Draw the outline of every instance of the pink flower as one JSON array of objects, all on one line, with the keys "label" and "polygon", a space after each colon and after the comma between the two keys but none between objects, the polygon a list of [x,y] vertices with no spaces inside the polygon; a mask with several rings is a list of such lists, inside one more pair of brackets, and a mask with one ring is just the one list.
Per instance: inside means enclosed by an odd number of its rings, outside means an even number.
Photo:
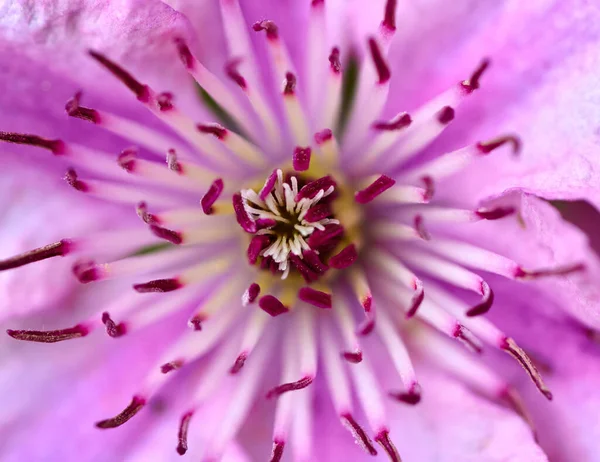
[{"label": "pink flower", "polygon": [[[598,205],[594,134],[596,56],[598,7],[556,1],[528,6],[518,2],[399,2],[319,1],[182,1],[58,2],[11,2],[0,9],[3,97],[2,140],[13,144],[2,155],[2,314],[10,329],[0,344],[3,366],[0,452],[5,461],[86,460],[178,460],[180,454],[195,460],[352,461],[371,458],[415,461],[596,460],[600,401],[595,330],[600,326],[598,279],[600,264],[585,235],[543,199],[587,199]],[[67,100],[68,121],[55,118],[59,102]]]}]

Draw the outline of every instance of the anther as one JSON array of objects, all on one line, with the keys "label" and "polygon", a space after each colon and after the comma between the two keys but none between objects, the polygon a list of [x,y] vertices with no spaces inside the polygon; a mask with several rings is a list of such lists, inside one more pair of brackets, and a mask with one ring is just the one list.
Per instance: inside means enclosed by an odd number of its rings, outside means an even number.
[{"label": "anther", "polygon": [[23,330],[15,330],[9,329],[6,331],[9,336],[15,339],[19,340],[43,343],[55,343],[76,338],[84,337],[91,331],[88,327],[82,324],[78,324],[73,327],[62,329],[47,331]]},{"label": "anther", "polygon": [[181,418],[178,433],[178,444],[176,450],[178,454],[183,455],[188,451],[188,445],[187,438],[190,421],[195,411],[187,411]]},{"label": "anther", "polygon": [[183,366],[184,362],[184,361],[180,359],[176,359],[176,360],[171,361],[160,366],[160,369],[163,374],[166,374],[181,368]]},{"label": "anther", "polygon": [[370,37],[368,41],[369,48],[371,55],[376,71],[378,75],[378,82],[380,85],[388,82],[391,76],[391,72],[387,63],[375,38]]},{"label": "anther", "polygon": [[395,131],[400,130],[411,125],[412,121],[411,115],[405,112],[398,115],[389,121],[378,121],[374,122],[372,126],[375,130],[386,131]]},{"label": "anther", "polygon": [[179,280],[175,278],[171,278],[167,279],[159,279],[150,281],[145,283],[135,284],[133,286],[134,290],[140,293],[157,293],[170,292],[179,289],[183,286]]},{"label": "anther", "polygon": [[533,270],[526,270],[518,266],[515,271],[514,277],[518,279],[534,279],[542,277],[555,276],[562,276],[570,274],[576,272],[584,271],[586,266],[582,263],[577,263],[569,265],[560,266],[553,268]]},{"label": "anther", "polygon": [[431,236],[424,225],[424,221],[422,215],[415,215],[413,224],[416,231],[420,238],[424,240],[431,240]]},{"label": "anther", "polygon": [[340,74],[342,69],[341,67],[340,52],[339,48],[337,47],[333,47],[328,59],[329,59],[330,67],[333,73],[336,74]]},{"label": "anther", "polygon": [[172,243],[176,245],[180,245],[183,241],[182,235],[179,232],[162,227],[155,224],[150,224],[150,229],[153,234],[160,238]]},{"label": "anther", "polygon": [[84,192],[88,192],[89,188],[88,184],[78,179],[78,175],[74,169],[70,169],[65,173],[64,179],[70,186],[79,191]]},{"label": "anther", "polygon": [[444,106],[436,115],[437,120],[443,125],[446,125],[450,123],[455,117],[455,111],[452,107],[448,106]]},{"label": "anther", "polygon": [[241,370],[245,363],[247,359],[247,353],[244,352],[239,354],[230,370],[229,371],[230,374],[236,374]]},{"label": "anther", "polygon": [[521,147],[521,143],[520,138],[510,135],[498,137],[484,142],[477,143],[476,148],[483,154],[487,154],[500,147],[508,143],[512,146],[513,154],[519,154]]},{"label": "anther", "polygon": [[308,387],[313,381],[313,377],[309,376],[306,376],[301,379],[297,381],[293,382],[285,383],[277,386],[273,388],[267,392],[266,397],[268,399],[279,396],[287,392],[298,390]]},{"label": "anther", "polygon": [[308,146],[303,148],[303,147],[298,146],[294,149],[293,158],[293,167],[295,171],[302,172],[308,170],[310,165],[311,155],[311,148]]},{"label": "anther", "polygon": [[304,221],[311,223],[317,222],[328,217],[332,215],[332,211],[330,205],[326,203],[321,203],[323,204],[318,204],[313,206],[308,210],[304,216]]},{"label": "anther", "polygon": [[259,196],[261,200],[265,200],[273,189],[274,189],[277,179],[278,175],[277,170],[273,170],[273,171],[269,176],[265,182],[264,186],[262,188],[259,192]]},{"label": "anther", "polygon": [[466,314],[469,317],[473,317],[481,315],[487,313],[491,307],[493,303],[494,299],[494,294],[492,290],[489,286],[486,281],[481,281],[481,285],[482,301],[477,305],[469,309]]},{"label": "anther", "polygon": [[460,324],[457,324],[452,334],[454,337],[460,341],[470,350],[477,353],[482,353],[482,348],[475,338],[473,338],[469,331],[465,327]]},{"label": "anther", "polygon": [[135,170],[135,164],[139,151],[137,147],[128,147],[121,152],[117,158],[118,165],[126,171],[130,173]]},{"label": "anther", "polygon": [[185,67],[189,70],[193,69],[194,67],[195,60],[186,42],[182,38],[178,37],[174,39],[174,41],[180,58]]},{"label": "anther", "polygon": [[381,175],[381,176],[368,186],[364,189],[356,192],[355,197],[356,202],[363,204],[369,203],[373,200],[378,196],[390,188],[395,184],[395,180],[385,175]]},{"label": "anther", "polygon": [[423,282],[419,279],[415,279],[414,284],[415,293],[413,295],[408,309],[406,314],[406,318],[410,318],[414,316],[417,312],[424,299],[425,294],[424,291]]},{"label": "anther", "polygon": [[177,157],[176,151],[173,149],[169,149],[167,153],[166,160],[168,169],[174,172],[178,173],[182,173],[182,167],[180,163],[178,162]]},{"label": "anther", "polygon": [[333,137],[333,133],[331,129],[325,129],[316,133],[315,132],[314,138],[315,142],[319,145],[320,145],[332,139]]},{"label": "anther", "polygon": [[197,124],[197,129],[202,133],[210,134],[214,136],[220,140],[222,140],[226,137],[227,133],[227,129],[220,125],[215,123],[216,124]]},{"label": "anther", "polygon": [[0,131],[0,140],[15,144],[28,145],[42,148],[50,151],[56,155],[61,155],[65,154],[65,145],[63,141],[58,139],[50,140],[36,135],[5,132]]},{"label": "anther", "polygon": [[298,298],[303,301],[312,305],[318,308],[327,309],[332,308],[332,298],[331,294],[308,287],[301,287],[298,292]]},{"label": "anther", "polygon": [[235,58],[225,64],[225,72],[227,76],[231,79],[241,88],[245,90],[247,87],[246,81],[243,76],[239,73],[238,68],[242,61],[242,58]]},{"label": "anther", "polygon": [[120,413],[115,417],[103,420],[96,423],[96,428],[106,429],[119,427],[128,421],[140,411],[144,407],[146,403],[146,398],[136,395],[133,398],[130,404]]},{"label": "anther", "polygon": [[318,194],[320,190],[328,190],[331,186],[336,187],[336,182],[331,176],[327,175],[327,176],[320,178],[309,183],[302,187],[296,196],[294,201],[298,202],[304,198],[312,199]]},{"label": "anther", "polygon": [[136,212],[137,214],[142,220],[143,221],[148,224],[154,224],[158,223],[156,216],[148,212],[148,208],[146,202],[142,201],[143,202],[139,202],[136,206]]},{"label": "anther", "polygon": [[80,106],[80,100],[82,95],[82,91],[78,91],[65,105],[65,110],[69,116],[92,122],[96,124],[100,123],[101,119],[99,114],[96,110],[86,107]]},{"label": "anther", "polygon": [[249,263],[252,265],[256,264],[261,252],[269,246],[271,242],[271,238],[267,235],[256,235],[253,236],[247,249],[247,255]]},{"label": "anther", "polygon": [[294,73],[290,72],[286,72],[285,77],[283,93],[285,95],[293,95],[295,92],[296,85],[297,81],[297,79]]},{"label": "anther", "polygon": [[415,405],[419,403],[421,399],[421,386],[417,383],[413,383],[407,391],[403,392],[390,392],[389,396],[395,399],[410,405]]},{"label": "anther", "polygon": [[253,220],[245,209],[242,197],[240,193],[233,194],[233,200],[232,198],[234,210],[238,224],[248,233],[256,233],[257,229],[256,222]]},{"label": "anther", "polygon": [[0,261],[0,271],[12,269],[50,258],[67,255],[73,248],[73,243],[68,240],[64,239],[23,253]]},{"label": "anther", "polygon": [[259,300],[259,307],[270,315],[274,317],[288,312],[289,310],[279,299],[272,295],[263,295]]},{"label": "anther", "polygon": [[201,331],[202,329],[202,324],[205,320],[205,319],[202,315],[198,314],[197,314],[188,320],[188,327],[189,327],[195,331]]},{"label": "anther", "polygon": [[371,440],[367,434],[364,430],[356,421],[350,413],[345,413],[340,415],[340,419],[342,424],[351,432],[355,439],[357,444],[364,450],[368,453],[373,456],[377,455],[377,450],[373,445]]},{"label": "anther", "polygon": [[244,306],[246,306],[255,302],[259,295],[261,290],[260,285],[256,283],[252,283],[244,293],[242,296],[242,302]]},{"label": "anther", "polygon": [[435,184],[433,178],[429,176],[423,176],[421,179],[425,187],[425,192],[423,196],[423,200],[427,202],[429,202],[433,197],[435,193]]},{"label": "anther", "polygon": [[156,100],[160,111],[164,112],[172,110],[174,107],[173,103],[174,95],[170,92],[162,92],[156,96]]},{"label": "anther", "polygon": [[382,24],[385,28],[392,32],[396,30],[396,17],[397,0],[387,0],[385,7],[384,20],[383,18]]},{"label": "anther", "polygon": [[274,440],[271,455],[269,461],[270,462],[280,462],[283,455],[285,445],[285,441]]},{"label": "anther", "polygon": [[257,32],[265,30],[267,38],[274,40],[278,38],[278,28],[274,22],[270,20],[262,20],[264,21],[259,21],[253,24],[253,30]]},{"label": "anther", "polygon": [[328,262],[329,266],[339,270],[344,269],[350,266],[355,262],[358,257],[358,253],[354,244],[350,244],[345,247],[338,253],[330,258]]},{"label": "anther", "polygon": [[109,336],[115,338],[121,337],[127,333],[126,325],[123,323],[116,324],[111,318],[108,312],[103,312],[101,319],[106,328],[106,331]]},{"label": "anther", "polygon": [[484,59],[470,77],[469,79],[462,81],[460,85],[464,89],[467,94],[469,94],[476,90],[480,87],[480,79],[483,74],[491,62],[487,59]]},{"label": "anther", "polygon": [[147,85],[145,85],[136,80],[133,76],[124,69],[103,55],[93,50],[89,50],[89,54],[131,90],[141,102],[147,103],[150,99],[150,91]]},{"label": "anther", "polygon": [[481,208],[475,211],[475,213],[479,218],[487,220],[495,220],[500,219],[513,214],[517,211],[514,207],[497,207],[489,209],[485,208]]},{"label": "anther", "polygon": [[204,213],[208,215],[213,214],[213,209],[212,207],[222,193],[224,186],[223,180],[221,178],[217,178],[211,185],[201,200],[201,205]]},{"label": "anther", "polygon": [[375,441],[380,444],[385,451],[388,455],[391,462],[402,462],[400,456],[391,440],[389,436],[389,431],[385,430],[380,431],[375,437]]},{"label": "anther", "polygon": [[342,352],[341,355],[345,360],[351,363],[355,364],[360,363],[363,359],[363,355],[361,350],[358,350],[354,352]]},{"label": "anther", "polygon": [[101,268],[92,260],[80,260],[75,263],[72,268],[73,273],[80,283],[85,284],[99,280],[103,277],[103,272]]},{"label": "anther", "polygon": [[325,252],[332,249],[339,243],[343,236],[344,232],[344,228],[341,225],[333,224],[325,226],[325,230],[315,230],[308,239],[307,244],[313,249]]}]

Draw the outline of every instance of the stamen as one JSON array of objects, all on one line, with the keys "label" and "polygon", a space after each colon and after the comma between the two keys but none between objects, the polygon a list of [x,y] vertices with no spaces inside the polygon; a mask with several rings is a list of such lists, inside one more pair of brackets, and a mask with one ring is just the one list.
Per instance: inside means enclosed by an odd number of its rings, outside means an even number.
[{"label": "stamen", "polygon": [[183,455],[187,452],[188,448],[187,438],[190,421],[195,411],[188,411],[182,416],[178,432],[178,444],[176,449],[178,454]]},{"label": "stamen", "polygon": [[309,376],[306,376],[301,379],[297,381],[293,382],[285,383],[277,386],[268,391],[265,398],[270,399],[274,397],[277,397],[287,392],[292,391],[299,390],[308,387],[313,381],[313,377]]},{"label": "stamen", "polygon": [[38,147],[49,150],[56,155],[61,155],[65,154],[65,145],[63,141],[58,139],[51,140],[35,135],[6,132],[0,131],[0,140],[16,144],[29,145]]},{"label": "stamen", "polygon": [[188,46],[184,40],[177,36],[174,40],[180,58],[185,67],[190,70],[194,68],[195,59],[194,59],[190,50]]},{"label": "stamen", "polygon": [[300,172],[308,170],[310,166],[311,154],[311,149],[309,146],[304,148],[298,146],[294,149],[293,158],[293,166],[294,170]]},{"label": "stamen", "polygon": [[426,191],[423,198],[426,202],[430,201],[433,197],[435,193],[435,184],[433,178],[430,176],[423,176],[421,179],[425,186]]},{"label": "stamen", "polygon": [[96,428],[106,429],[119,427],[128,421],[140,411],[146,404],[146,400],[143,396],[135,395],[132,400],[130,404],[119,414],[115,417],[100,421],[96,423]]},{"label": "stamen", "polygon": [[205,214],[209,215],[213,213],[213,205],[222,193],[224,186],[223,179],[219,178],[212,183],[207,192],[201,199],[201,205],[203,210]]},{"label": "stamen", "polygon": [[487,154],[500,147],[508,143],[512,146],[513,152],[515,155],[519,153],[521,148],[521,142],[519,138],[512,135],[508,135],[495,138],[491,140],[477,143],[476,148],[483,154]]},{"label": "stamen", "polygon": [[122,323],[116,324],[111,318],[108,312],[104,312],[102,315],[102,321],[106,327],[106,331],[109,336],[115,338],[125,335],[127,332],[126,324]]},{"label": "stamen", "polygon": [[461,82],[461,86],[467,94],[469,94],[476,90],[480,87],[480,79],[483,74],[491,62],[487,59],[484,59],[473,73],[470,78]]},{"label": "stamen", "polygon": [[285,95],[294,95],[297,81],[295,74],[291,72],[287,72],[285,76],[284,88],[283,93]]},{"label": "stamen", "polygon": [[70,328],[48,331],[22,330],[15,330],[9,329],[6,331],[8,335],[15,339],[19,340],[43,343],[55,343],[63,341],[86,336],[90,332],[90,328],[87,326],[82,324],[78,324],[75,326]]},{"label": "stamen", "polygon": [[495,220],[500,219],[513,214],[517,211],[514,207],[498,207],[490,209],[481,208],[474,212],[479,218],[487,220]]},{"label": "stamen", "polygon": [[304,221],[311,223],[318,222],[332,215],[332,212],[329,204],[318,204],[309,208],[304,216]]},{"label": "stamen", "polygon": [[371,440],[367,434],[364,430],[356,421],[350,413],[346,413],[339,416],[343,425],[351,432],[355,439],[357,444],[364,450],[368,453],[373,456],[377,455],[377,451],[373,445]]},{"label": "stamen", "polygon": [[332,298],[331,294],[314,289],[310,287],[302,287],[298,292],[299,299],[303,301],[319,308],[326,309],[332,308]]},{"label": "stamen", "polygon": [[274,188],[278,177],[278,170],[273,170],[273,171],[269,176],[265,182],[265,183],[262,189],[260,190],[259,195],[260,199],[264,201]]},{"label": "stamen", "polygon": [[552,400],[553,396],[549,389],[545,385],[541,376],[534,364],[525,352],[510,338],[504,338],[499,348],[504,350],[516,359],[529,375],[531,379],[539,390],[548,400]]},{"label": "stamen", "polygon": [[273,446],[271,456],[269,460],[269,462],[280,462],[281,459],[283,454],[285,443],[284,441],[277,441],[277,440],[273,442]]},{"label": "stamen", "polygon": [[294,201],[298,202],[304,198],[313,199],[321,190],[326,191],[330,188],[337,186],[337,184],[331,176],[327,175],[327,176],[320,178],[309,183],[302,187],[296,196]]},{"label": "stamen", "polygon": [[184,364],[184,360],[182,359],[178,359],[171,361],[160,366],[160,369],[163,374],[166,374],[181,368]]},{"label": "stamen", "polygon": [[65,256],[73,250],[73,242],[67,239],[63,239],[54,243],[28,251],[23,253],[0,261],[0,271],[17,268],[28,264],[59,256]]},{"label": "stamen", "polygon": [[415,405],[419,403],[421,399],[421,387],[418,383],[414,383],[407,392],[390,392],[389,396],[410,405]]},{"label": "stamen", "polygon": [[229,369],[230,374],[236,374],[241,370],[245,363],[247,359],[247,353],[243,352],[238,355],[238,356],[235,361],[233,366]]},{"label": "stamen", "polygon": [[129,73],[118,65],[103,55],[93,50],[89,50],[88,53],[98,62],[103,66],[132,91],[140,101],[145,103],[149,102],[151,96],[149,87],[139,82]]},{"label": "stamen", "polygon": [[374,122],[372,126],[375,130],[384,131],[395,131],[400,130],[407,127],[411,125],[412,121],[411,117],[408,113],[404,112],[399,114],[392,119],[388,121],[378,121]]},{"label": "stamen", "polygon": [[179,280],[175,278],[168,279],[159,279],[150,281],[146,283],[136,284],[133,287],[137,292],[142,293],[160,293],[173,291],[179,289],[184,286]]},{"label": "stamen", "polygon": [[576,272],[584,271],[586,268],[583,263],[575,263],[575,264],[556,267],[557,268],[553,268],[534,270],[526,270],[518,266],[514,272],[514,277],[518,279],[526,279],[524,280],[534,279],[542,277],[555,276],[562,276],[570,274]]},{"label": "stamen", "polygon": [[481,303],[473,307],[467,311],[466,316],[471,317],[478,316],[488,312],[492,305],[494,300],[494,294],[490,287],[485,281],[481,281],[481,290],[483,297]]},{"label": "stamen", "polygon": [[125,149],[121,152],[117,158],[118,165],[126,171],[130,173],[134,172],[135,168],[135,165],[138,154],[139,151],[137,147],[130,147]]},{"label": "stamen", "polygon": [[260,285],[256,283],[252,283],[242,296],[242,302],[244,306],[251,304],[257,299],[259,295],[261,290]]},{"label": "stamen", "polygon": [[100,123],[101,119],[100,115],[97,110],[85,107],[79,105],[82,94],[80,90],[66,103],[65,110],[69,116],[92,122],[96,124]]},{"label": "stamen", "polygon": [[197,124],[197,128],[201,133],[210,134],[216,137],[217,139],[222,140],[228,135],[227,129],[218,124]]},{"label": "stamen", "polygon": [[249,263],[252,265],[256,264],[261,252],[268,247],[271,243],[271,238],[267,235],[255,235],[251,240],[249,245],[247,249],[247,255]]},{"label": "stamen", "polygon": [[416,215],[414,218],[414,227],[418,235],[424,240],[431,240],[431,236],[425,227],[423,221],[423,216],[421,215]]},{"label": "stamen", "polygon": [[385,451],[388,455],[391,461],[392,462],[402,462],[401,458],[394,445],[389,437],[389,430],[383,430],[375,436],[375,441],[380,444]]},{"label": "stamen", "polygon": [[387,63],[381,51],[377,42],[375,38],[369,38],[368,43],[371,55],[378,77],[378,83],[382,85],[389,81],[391,76],[391,72]]},{"label": "stamen", "polygon": [[354,244],[350,244],[345,247],[338,253],[330,258],[328,262],[329,266],[339,270],[344,269],[352,265],[356,260],[358,256],[356,248]]},{"label": "stamen", "polygon": [[359,350],[355,352],[342,352],[341,355],[344,359],[351,363],[355,364],[359,363],[363,360],[363,356],[362,351]]},{"label": "stamen", "polygon": [[382,175],[378,178],[366,188],[357,192],[355,195],[355,201],[361,204],[365,204],[370,202],[380,195],[395,184],[395,180],[385,175]]},{"label": "stamen", "polygon": [[158,105],[161,112],[169,111],[174,109],[173,101],[175,96],[169,92],[162,92],[156,96],[156,101]]},{"label": "stamen", "polygon": [[446,125],[450,123],[455,117],[455,111],[452,107],[448,106],[446,106],[440,110],[436,115],[437,120],[443,125]]},{"label": "stamen", "polygon": [[238,67],[241,63],[243,59],[241,58],[235,58],[228,62],[225,66],[225,71],[227,76],[235,82],[238,86],[244,90],[248,89],[247,88],[247,83],[243,76],[242,76],[238,70]]},{"label": "stamen", "polygon": [[259,301],[259,307],[270,315],[274,317],[288,312],[289,310],[279,299],[272,295],[266,295],[261,297]]},{"label": "stamen", "polygon": [[382,24],[385,28],[392,32],[396,30],[396,20],[395,15],[396,17],[397,0],[387,0],[385,7],[384,20],[383,18]]},{"label": "stamen", "polygon": [[78,179],[78,175],[74,169],[69,169],[66,173],[64,178],[70,186],[77,190],[81,192],[89,192],[90,188],[87,183]]},{"label": "stamen", "polygon": [[326,252],[333,249],[338,244],[342,238],[344,233],[344,229],[341,225],[333,224],[325,226],[325,230],[315,230],[308,239],[307,242],[311,249],[317,250],[321,252]]},{"label": "stamen", "polygon": [[181,233],[170,229],[155,225],[156,224],[151,224],[150,227],[151,232],[158,237],[179,246],[183,242],[183,238]]},{"label": "stamen", "polygon": [[234,210],[238,224],[248,233],[256,233],[257,229],[256,223],[250,216],[246,210],[240,193],[233,194],[233,202]]},{"label": "stamen", "polygon": [[340,51],[338,47],[333,47],[328,59],[330,64],[331,71],[335,74],[340,74],[342,67],[341,69]]},{"label": "stamen", "polygon": [[278,29],[276,25],[273,21],[269,20],[262,20],[264,21],[259,21],[253,24],[253,30],[257,32],[261,31],[265,31],[268,38],[273,40],[278,38]]},{"label": "stamen", "polygon": [[478,341],[474,338],[466,328],[460,324],[457,324],[452,334],[455,338],[462,342],[467,348],[476,353],[482,353],[482,348]]}]

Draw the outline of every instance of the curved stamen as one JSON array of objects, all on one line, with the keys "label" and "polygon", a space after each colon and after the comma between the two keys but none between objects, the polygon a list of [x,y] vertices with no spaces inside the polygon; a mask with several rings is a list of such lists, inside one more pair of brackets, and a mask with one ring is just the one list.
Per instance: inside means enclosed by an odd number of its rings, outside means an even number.
[{"label": "curved stamen", "polygon": [[377,455],[377,451],[373,445],[371,440],[367,434],[364,430],[356,421],[350,413],[346,413],[339,416],[343,425],[351,432],[354,437],[356,442],[362,449],[368,453],[373,456]]},{"label": "curved stamen", "polygon": [[217,200],[221,194],[224,188],[224,184],[222,179],[218,177],[211,185],[206,193],[201,200],[201,205],[203,210],[205,214],[209,215],[213,213],[213,205]]},{"label": "curved stamen", "polygon": [[67,239],[63,239],[54,243],[19,254],[0,261],[0,271],[12,269],[32,263],[59,256],[65,256],[73,250],[73,242]]},{"label": "curved stamen", "polygon": [[90,327],[83,324],[78,324],[73,327],[62,329],[47,331],[23,330],[17,330],[7,329],[7,334],[13,338],[19,340],[43,343],[55,343],[76,338],[85,337],[90,331]]},{"label": "curved stamen", "polygon": [[371,55],[372,60],[376,70],[378,77],[378,82],[380,86],[388,82],[391,77],[391,72],[387,63],[377,42],[374,38],[369,38],[368,43],[369,48]]},{"label": "curved stamen", "polygon": [[268,391],[265,398],[270,399],[276,397],[288,392],[302,389],[308,387],[313,381],[313,377],[309,376],[306,376],[301,379],[297,381],[293,382],[285,383],[277,386]]},{"label": "curved stamen", "polygon": [[137,81],[130,73],[106,57],[104,55],[93,50],[88,50],[88,53],[98,62],[103,66],[132,91],[141,102],[147,103],[150,99],[150,90],[148,86]]},{"label": "curved stamen", "polygon": [[483,297],[481,303],[473,307],[466,312],[467,316],[472,317],[481,315],[488,312],[492,305],[494,300],[494,294],[492,290],[489,286],[485,281],[481,281],[481,290]]},{"label": "curved stamen", "polygon": [[489,67],[490,63],[489,59],[485,58],[475,70],[472,75],[468,79],[461,82],[461,86],[467,94],[471,93],[475,90],[479,89],[480,85],[480,80],[485,70]]},{"label": "curved stamen", "polygon": [[270,457],[269,462],[280,462],[284,451],[285,443],[284,441],[277,441],[277,440],[273,442],[272,452]]},{"label": "curved stamen", "polygon": [[125,335],[127,332],[127,328],[125,324],[123,323],[116,324],[111,318],[108,312],[104,312],[102,315],[102,321],[106,327],[107,334],[111,337],[116,338]]},{"label": "curved stamen", "polygon": [[101,117],[99,113],[95,110],[90,108],[84,107],[80,105],[80,100],[82,95],[82,91],[78,91],[66,104],[65,109],[69,116],[92,122],[96,124],[101,123]]},{"label": "curved stamen", "polygon": [[387,190],[393,186],[396,182],[391,178],[385,175],[381,175],[367,187],[355,193],[355,201],[361,204],[365,204],[370,202]]},{"label": "curved stamen", "polygon": [[54,155],[61,155],[65,153],[65,145],[63,141],[58,139],[47,139],[36,135],[7,132],[0,131],[0,140],[16,144],[35,146],[51,151]]},{"label": "curved stamen", "polygon": [[390,392],[389,396],[410,405],[415,405],[419,403],[421,399],[421,387],[418,383],[414,383],[407,391],[403,392]]},{"label": "curved stamen", "polygon": [[392,462],[402,462],[402,461],[398,452],[391,440],[389,436],[389,430],[381,430],[375,437],[375,441],[380,444],[385,451],[388,455],[391,461]]},{"label": "curved stamen", "polygon": [[102,429],[107,429],[119,427],[128,421],[138,413],[146,404],[146,398],[138,395],[135,395],[132,399],[131,403],[120,413],[115,417],[103,420],[96,423],[96,427]]},{"label": "curved stamen", "polygon": [[178,454],[183,455],[188,451],[188,445],[187,438],[190,421],[194,413],[194,410],[185,413],[181,418],[180,424],[178,432],[178,444],[176,449]]}]

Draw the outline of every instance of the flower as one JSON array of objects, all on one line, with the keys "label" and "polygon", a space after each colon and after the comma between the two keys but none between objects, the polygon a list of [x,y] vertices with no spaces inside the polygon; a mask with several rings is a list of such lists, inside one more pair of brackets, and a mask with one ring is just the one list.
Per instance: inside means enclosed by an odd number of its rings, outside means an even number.
[{"label": "flower", "polygon": [[[527,342],[527,332],[566,346],[563,363],[576,348],[577,328],[557,329],[565,321],[557,310],[532,308],[532,301],[561,305],[581,322],[598,327],[597,294],[590,285],[599,265],[582,234],[533,193],[549,198],[570,197],[545,176],[505,173],[515,168],[522,143],[517,134],[500,134],[456,149],[453,139],[439,140],[440,152],[426,149],[484,87],[491,60],[482,57],[462,79],[408,114],[392,96],[395,70],[391,46],[397,29],[397,2],[388,0],[377,11],[377,27],[363,31],[365,8],[349,8],[355,40],[324,32],[329,4],[316,0],[307,6],[306,62],[301,62],[296,18],[283,22],[243,13],[236,1],[219,2],[229,51],[217,72],[197,58],[182,30],[167,34],[156,24],[184,20],[165,5],[152,4],[141,23],[141,35],[155,33],[156,48],[179,59],[201,88],[214,114],[191,108],[189,88],[150,86],[128,68],[125,54],[119,61],[95,46],[88,57],[124,86],[171,131],[104,108],[105,101],[85,107],[79,91],[66,103],[67,114],[131,140],[138,148],[125,147],[117,158],[82,143],[13,131],[0,132],[3,141],[45,149],[64,162],[66,183],[85,196],[131,205],[123,210],[87,200],[81,213],[90,222],[72,224],[77,233],[0,261],[0,269],[8,270],[64,255],[70,261],[75,277],[91,289],[82,292],[87,312],[50,316],[49,329],[35,316],[29,325],[7,330],[12,339],[61,345],[24,350],[12,366],[19,375],[28,351],[38,356],[56,347],[62,358],[52,361],[52,371],[28,364],[34,382],[47,383],[56,373],[78,383],[77,393],[40,389],[35,394],[54,397],[61,403],[44,412],[34,436],[55,425],[57,415],[76,416],[77,442],[96,441],[90,448],[59,448],[53,436],[38,449],[24,445],[32,430],[16,431],[7,456],[41,461],[50,447],[55,457],[83,460],[155,459],[157,451],[201,454],[204,460],[245,457],[233,442],[239,430],[252,432],[246,447],[270,441],[272,462],[289,452],[295,460],[358,460],[361,453],[341,442],[354,438],[367,455],[385,454],[394,462],[404,453],[417,460],[436,459],[420,433],[417,445],[405,436],[421,415],[433,416],[431,425],[447,426],[472,406],[468,435],[454,435],[475,460],[546,460],[529,429],[532,411],[540,428],[541,401],[529,393],[535,388],[547,399],[554,397],[538,370],[558,367],[528,353],[511,336],[513,331]],[[17,403],[9,423],[38,419],[30,407]],[[485,349],[509,354],[517,363],[509,365],[493,352],[489,365],[477,355]],[[519,363],[534,386],[507,380]],[[335,425],[350,430],[329,449],[320,432],[337,436]],[[440,366],[486,399],[478,399],[462,386],[439,375]],[[66,16],[71,27],[88,13],[84,2]],[[114,433],[110,455],[104,453],[102,429]],[[416,411],[403,413],[404,426],[393,416],[405,410],[388,404],[395,400]],[[101,330],[116,339],[115,354],[108,353]],[[446,461],[466,457],[451,445]],[[262,448],[249,449],[260,460],[268,457]],[[141,12],[132,6],[127,29]],[[252,32],[261,43],[252,45],[245,32]],[[500,180],[489,170],[495,157]],[[148,444],[130,448],[144,434]],[[216,33],[212,23],[200,37]],[[262,416],[269,405],[275,419]],[[54,296],[52,286],[41,291]],[[529,189],[507,189],[522,184]]]}]

